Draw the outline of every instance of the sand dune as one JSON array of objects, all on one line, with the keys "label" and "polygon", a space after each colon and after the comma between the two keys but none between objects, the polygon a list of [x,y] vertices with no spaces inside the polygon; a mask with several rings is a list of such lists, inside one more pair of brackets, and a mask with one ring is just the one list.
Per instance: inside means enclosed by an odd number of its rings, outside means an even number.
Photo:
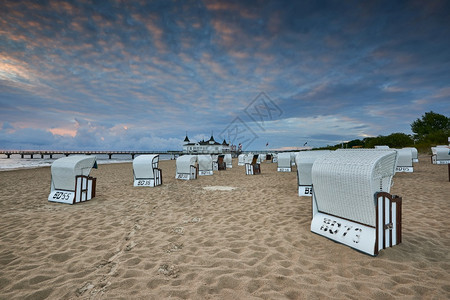
[{"label": "sand dune", "polygon": [[403,196],[403,244],[381,251],[377,257],[369,256],[310,232],[311,198],[297,196],[296,173],[276,172],[276,164],[262,163],[262,175],[246,176],[244,167],[238,167],[235,159],[233,168],[191,181],[175,180],[175,161],[160,161],[163,173],[163,185],[155,188],[133,187],[132,163],[101,165],[90,174],[97,178],[96,198],[88,202],[74,205],[47,202],[50,186],[50,167],[0,172],[0,268],[0,299],[326,299],[330,298],[347,299],[450,299],[450,187],[446,166],[431,165],[428,157],[422,156],[413,173],[397,173],[391,193]]}]

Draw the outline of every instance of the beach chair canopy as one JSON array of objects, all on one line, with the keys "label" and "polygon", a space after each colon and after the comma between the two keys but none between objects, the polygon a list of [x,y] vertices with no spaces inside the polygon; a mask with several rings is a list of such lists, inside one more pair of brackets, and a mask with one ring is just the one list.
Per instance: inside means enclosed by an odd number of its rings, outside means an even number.
[{"label": "beach chair canopy", "polygon": [[238,157],[238,164],[245,164],[245,159],[246,155],[244,154],[240,154]]},{"label": "beach chair canopy", "polygon": [[389,146],[385,145],[375,145],[374,148],[377,149],[390,149]]},{"label": "beach chair canopy", "polygon": [[200,171],[212,171],[213,169],[213,160],[211,155],[198,155],[199,172]]},{"label": "beach chair canopy", "polygon": [[315,161],[312,168],[312,179],[318,210],[325,213],[371,226],[376,226],[376,213],[374,199],[375,192],[389,192],[393,176],[395,172],[397,152],[393,151],[370,149],[350,149],[348,150],[336,150],[319,157]]},{"label": "beach chair canopy", "polygon": [[75,177],[79,175],[83,175],[88,176],[92,168],[97,168],[96,160],[96,156],[86,155],[74,155],[60,158],[54,161],[51,166],[52,183],[54,188],[60,190],[75,191]]},{"label": "beach chair canopy", "polygon": [[232,163],[232,158],[231,154],[225,154],[224,159],[224,161],[227,165],[231,165]]},{"label": "beach chair canopy", "polygon": [[397,165],[403,167],[412,167],[413,165],[413,158],[411,149],[397,149],[398,154],[397,161]]},{"label": "beach chair canopy", "polygon": [[248,153],[248,155],[247,153],[244,159],[244,162],[247,163],[251,164],[253,160],[254,155],[252,153]]},{"label": "beach chair canopy", "polygon": [[295,161],[297,166],[298,184],[301,185],[312,185],[312,175],[311,175],[313,163],[317,158],[333,151],[329,150],[318,150],[316,151],[301,151],[296,154]]},{"label": "beach chair canopy", "polygon": [[444,147],[435,147],[435,154],[434,152],[432,153],[436,155],[436,160],[450,160],[450,148],[446,146]]},{"label": "beach chair canopy", "polygon": [[136,179],[143,178],[154,178],[154,173],[153,169],[158,168],[159,156],[160,155],[138,155],[133,161],[133,168],[134,174]]},{"label": "beach chair canopy", "polygon": [[189,173],[190,173],[190,166],[195,166],[197,162],[197,156],[195,155],[185,155],[178,157],[176,160],[176,173],[182,174]]},{"label": "beach chair canopy", "polygon": [[283,152],[278,154],[278,168],[291,168],[291,153],[289,152]]},{"label": "beach chair canopy", "polygon": [[416,148],[412,147],[406,147],[402,149],[410,149],[412,153],[412,156],[413,160],[417,160],[418,158],[418,150]]}]

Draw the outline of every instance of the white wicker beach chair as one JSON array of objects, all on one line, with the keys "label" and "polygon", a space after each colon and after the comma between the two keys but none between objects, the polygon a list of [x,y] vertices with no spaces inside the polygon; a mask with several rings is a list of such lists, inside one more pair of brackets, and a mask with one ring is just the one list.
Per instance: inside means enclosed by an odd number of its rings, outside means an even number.
[{"label": "white wicker beach chair", "polygon": [[331,150],[317,150],[315,151],[299,151],[296,155],[295,161],[297,166],[297,172],[298,192],[299,196],[312,196],[312,190],[313,192],[312,183],[312,167],[315,160],[319,157],[331,152]]},{"label": "white wicker beach chair", "polygon": [[258,154],[252,155],[249,154],[246,158],[246,164],[245,162],[246,171],[246,175],[256,175],[261,173],[260,163],[258,161]]},{"label": "white wicker beach chair", "polygon": [[212,155],[198,155],[198,166],[199,170],[198,172],[199,176],[212,175],[213,175],[213,160],[211,156]]},{"label": "white wicker beach chair", "polygon": [[92,168],[97,168],[96,156],[86,155],[75,155],[56,159],[51,166],[51,191],[48,198],[49,201],[69,204],[73,204],[89,200],[95,197],[96,182],[96,178],[89,176],[90,172]]},{"label": "white wicker beach chair", "polygon": [[246,154],[239,154],[238,157],[238,166],[245,166],[245,160]]},{"label": "white wicker beach chair", "polygon": [[272,161],[273,163],[277,163],[278,161],[278,155],[276,152],[274,155],[273,153]]},{"label": "white wicker beach chair", "polygon": [[413,172],[413,153],[411,148],[404,148],[402,149],[397,149],[396,151],[398,152],[397,161],[396,172]]},{"label": "white wicker beach chair", "polygon": [[139,186],[154,187],[162,184],[162,171],[158,167],[159,159],[159,155],[155,154],[153,155],[140,155],[133,159],[133,168],[134,182],[134,186]]},{"label": "white wicker beach chair", "polygon": [[439,146],[433,147],[431,148],[432,152],[432,158],[431,160],[433,164],[450,164],[450,148],[447,146],[445,146],[441,145],[443,146]]},{"label": "white wicker beach chair", "polygon": [[412,155],[413,163],[415,163],[419,162],[418,157],[418,150],[414,147],[406,147],[402,149],[411,149],[412,153]]},{"label": "white wicker beach chair", "polygon": [[395,170],[397,152],[393,150],[360,149],[362,150],[337,150],[324,155],[316,159],[312,168],[313,196],[313,219],[310,227],[313,232],[371,255],[377,255],[380,250],[401,243],[401,197],[389,194],[390,187]]},{"label": "white wicker beach chair", "polygon": [[277,171],[280,172],[291,172],[292,169],[291,168],[292,165],[291,160],[292,162],[291,156],[291,152],[283,152],[278,154],[278,164]]},{"label": "white wicker beach chair", "polygon": [[225,165],[226,163],[226,168],[232,168],[232,158],[231,154],[225,154],[224,159]]},{"label": "white wicker beach chair", "polygon": [[197,156],[195,155],[185,155],[178,157],[176,160],[176,174],[175,178],[185,180],[192,180],[197,178],[198,167],[197,162]]}]

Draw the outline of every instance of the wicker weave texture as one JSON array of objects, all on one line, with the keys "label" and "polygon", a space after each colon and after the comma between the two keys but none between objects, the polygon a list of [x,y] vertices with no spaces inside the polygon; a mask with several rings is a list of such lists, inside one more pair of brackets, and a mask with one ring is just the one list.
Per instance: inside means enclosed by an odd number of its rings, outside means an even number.
[{"label": "wicker weave texture", "polygon": [[405,148],[403,149],[399,149],[397,150],[398,154],[398,158],[397,165],[403,167],[412,167],[413,165],[413,154],[411,148]]},{"label": "wicker weave texture", "polygon": [[296,153],[295,162],[297,166],[298,185],[312,185],[312,167],[315,160],[319,157],[331,152],[332,151],[326,150],[320,150],[316,151],[304,151]]},{"label": "wicker weave texture", "polygon": [[213,169],[213,160],[211,156],[212,155],[198,155],[198,163],[199,171],[212,171]]},{"label": "wicker weave texture", "polygon": [[283,152],[285,153],[279,153],[278,156],[278,168],[290,168],[291,166],[291,153],[287,152]]},{"label": "wicker weave texture", "polygon": [[185,155],[178,157],[176,160],[176,173],[179,174],[187,174],[191,172],[191,166],[195,166],[197,162],[197,156],[195,155]]},{"label": "wicker weave texture", "polygon": [[374,198],[374,194],[380,191],[389,192],[392,178],[395,169],[397,152],[393,150],[361,149],[355,150],[339,150],[329,153],[317,158],[312,167],[312,181],[314,189],[315,197],[319,211],[372,226],[376,225],[376,214]]}]

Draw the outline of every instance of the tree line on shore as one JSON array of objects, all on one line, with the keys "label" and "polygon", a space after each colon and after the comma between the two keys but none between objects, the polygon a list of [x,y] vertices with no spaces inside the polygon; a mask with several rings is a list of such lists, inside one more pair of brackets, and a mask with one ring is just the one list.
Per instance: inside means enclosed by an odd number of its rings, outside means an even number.
[{"label": "tree line on shore", "polygon": [[345,148],[373,148],[377,145],[385,145],[394,148],[415,147],[421,153],[431,153],[431,147],[438,145],[444,145],[448,144],[448,137],[450,137],[450,118],[440,114],[431,111],[426,113],[420,118],[411,123],[411,130],[414,134],[410,135],[398,132],[385,136],[380,135],[376,137],[369,137],[362,139],[357,139],[347,142],[320,148],[333,150],[344,147]]}]

